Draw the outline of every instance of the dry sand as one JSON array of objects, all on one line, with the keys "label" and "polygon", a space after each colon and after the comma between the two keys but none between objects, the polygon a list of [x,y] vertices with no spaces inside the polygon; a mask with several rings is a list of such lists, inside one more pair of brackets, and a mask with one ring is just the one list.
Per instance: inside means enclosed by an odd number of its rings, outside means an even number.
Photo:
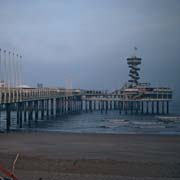
[{"label": "dry sand", "polygon": [[123,135],[101,134],[74,134],[58,133],[36,132],[26,133],[19,132],[15,133],[8,133],[0,134],[0,163],[11,170],[12,161],[18,151],[20,153],[20,157],[17,162],[16,169],[16,175],[21,180],[39,180],[40,177],[44,180],[58,180],[62,179],[67,180],[78,180],[85,179],[90,180],[103,179],[114,180],[118,179],[135,180],[137,179],[158,180],[180,179],[180,136],[142,135]]}]

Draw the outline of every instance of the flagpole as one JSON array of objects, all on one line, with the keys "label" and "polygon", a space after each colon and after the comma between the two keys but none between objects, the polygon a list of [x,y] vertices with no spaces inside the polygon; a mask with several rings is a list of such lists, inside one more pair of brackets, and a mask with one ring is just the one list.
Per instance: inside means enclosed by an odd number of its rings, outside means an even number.
[{"label": "flagpole", "polygon": [[7,64],[8,62],[7,66],[8,65],[7,69],[8,67],[7,79],[8,77],[8,102],[10,102],[11,98],[11,92],[10,90],[11,86],[10,88],[11,84],[11,80],[10,77],[11,79],[10,74],[10,68],[11,58],[10,60],[11,56],[11,52],[9,50],[8,55]]},{"label": "flagpole", "polygon": [[20,55],[19,67],[20,81],[20,100],[22,100],[22,56]]},{"label": "flagpole", "polygon": [[4,86],[6,89],[6,76],[7,72],[6,65],[6,50],[4,50]]},{"label": "flagpole", "polygon": [[17,56],[16,67],[16,80],[17,94],[17,100],[19,100],[19,88],[18,85],[19,87],[19,83],[18,70],[19,72],[18,63],[18,59],[19,55],[17,53],[16,58]]},{"label": "flagpole", "polygon": [[8,90],[11,86],[11,83],[10,70],[11,58],[10,60],[11,56],[11,52],[9,50],[8,55]]}]

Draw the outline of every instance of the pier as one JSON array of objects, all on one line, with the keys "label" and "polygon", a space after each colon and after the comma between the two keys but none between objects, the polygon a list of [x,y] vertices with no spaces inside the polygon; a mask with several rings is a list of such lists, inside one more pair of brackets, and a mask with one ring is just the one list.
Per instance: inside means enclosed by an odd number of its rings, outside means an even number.
[{"label": "pier", "polygon": [[22,86],[22,56],[16,55],[10,52],[0,50],[0,125],[0,130],[4,128],[1,127],[2,121],[2,113],[4,113],[6,119],[5,124],[5,130],[7,131],[11,130],[12,124],[12,112],[16,112],[16,128],[23,128],[25,125],[30,128],[33,122],[37,123],[39,119],[53,119],[53,117],[60,117],[66,115],[78,113],[83,113],[97,111],[101,113],[108,113],[109,110],[117,110],[121,114],[127,115],[128,114],[136,115],[169,114],[169,105],[172,100],[172,89],[165,87],[153,87],[148,83],[140,83],[139,81],[140,77],[138,72],[141,68],[137,67],[141,64],[141,58],[133,56],[127,60],[130,70],[129,72],[130,80],[121,88],[111,92],[106,91],[75,89],[59,88],[39,87],[35,88]]},{"label": "pier", "polygon": [[142,98],[135,99],[133,98],[128,98],[124,95],[118,95],[117,92],[107,93],[97,93],[97,91],[88,91],[82,92],[82,99],[83,109],[82,107],[83,112],[87,112],[88,111],[90,112],[99,110],[102,113],[106,113],[110,110],[118,110],[120,114],[149,114],[169,114],[169,103],[172,99],[171,100],[172,97],[171,90],[167,89],[163,89],[161,93],[161,95],[157,95],[153,98],[149,98],[149,96]]}]

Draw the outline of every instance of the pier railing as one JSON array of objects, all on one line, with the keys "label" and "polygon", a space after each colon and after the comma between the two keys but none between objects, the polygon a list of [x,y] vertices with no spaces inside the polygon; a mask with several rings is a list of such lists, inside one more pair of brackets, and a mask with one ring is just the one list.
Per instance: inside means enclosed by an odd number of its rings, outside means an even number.
[{"label": "pier railing", "polygon": [[24,89],[20,88],[0,88],[0,104],[14,103],[19,102],[36,100],[43,99],[55,98],[63,96],[71,96],[75,95],[80,94],[80,91],[74,91],[70,89],[46,88],[28,88]]}]

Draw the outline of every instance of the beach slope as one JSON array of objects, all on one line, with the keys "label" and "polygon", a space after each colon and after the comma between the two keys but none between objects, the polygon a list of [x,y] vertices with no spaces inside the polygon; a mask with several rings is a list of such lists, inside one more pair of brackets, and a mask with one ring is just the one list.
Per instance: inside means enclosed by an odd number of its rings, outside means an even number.
[{"label": "beach slope", "polygon": [[17,152],[21,154],[17,162],[15,172],[19,179],[34,180],[42,179],[47,180],[51,179],[56,180],[62,179],[66,180],[77,179],[132,179],[149,179],[147,180],[156,179],[158,180],[163,179],[180,179],[180,136],[163,135],[124,135],[102,134],[86,134],[60,133],[38,132],[32,132],[28,133],[21,132],[7,133],[0,134],[0,163],[11,170],[12,162]]}]

